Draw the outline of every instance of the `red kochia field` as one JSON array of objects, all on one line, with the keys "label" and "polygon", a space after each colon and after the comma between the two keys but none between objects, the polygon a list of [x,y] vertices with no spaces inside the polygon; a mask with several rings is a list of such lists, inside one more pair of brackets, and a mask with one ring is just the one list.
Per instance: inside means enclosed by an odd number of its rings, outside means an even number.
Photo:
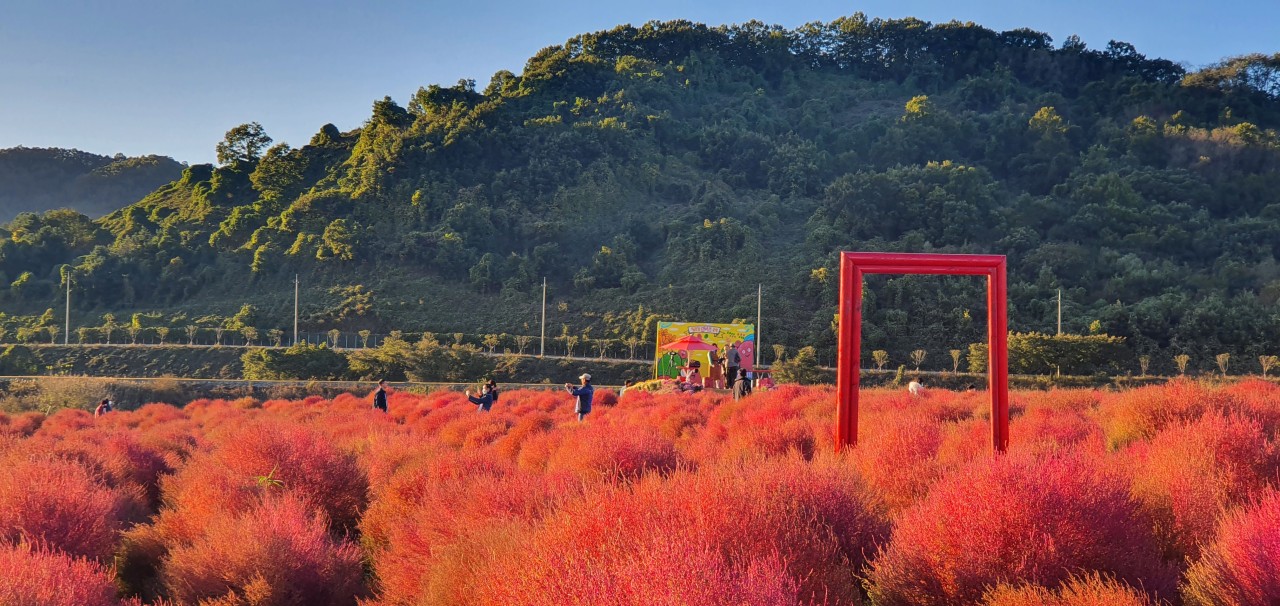
[{"label": "red kochia field", "polygon": [[596,410],[580,425],[565,393],[506,391],[490,413],[480,414],[458,393],[392,394],[389,415],[373,412],[366,397],[288,401],[195,401],[180,409],[158,403],[96,419],[79,410],[0,417],[0,604],[411,605],[588,605],[985,604],[994,606],[1187,604],[1260,605],[1280,603],[1280,387],[1248,380],[1224,388],[1184,382],[1120,392],[1073,390],[1013,393],[1012,443],[1007,456],[990,455],[986,394],[934,391],[919,399],[884,389],[864,393],[859,447],[833,454],[834,393],[828,388],[784,387],[736,402],[721,396],[598,392]]}]

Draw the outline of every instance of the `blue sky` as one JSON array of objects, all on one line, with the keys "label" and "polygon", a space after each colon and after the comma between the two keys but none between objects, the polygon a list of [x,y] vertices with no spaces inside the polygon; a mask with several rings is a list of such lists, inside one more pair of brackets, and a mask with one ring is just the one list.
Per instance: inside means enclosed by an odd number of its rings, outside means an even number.
[{"label": "blue sky", "polygon": [[519,72],[529,55],[578,33],[607,29],[619,24],[682,18],[712,24],[736,23],[754,19],[791,27],[862,11],[872,18],[915,16],[932,22],[973,21],[996,30],[1028,27],[1051,34],[1057,44],[1074,32],[1092,48],[1102,48],[1111,38],[1131,42],[1141,52],[1198,67],[1232,55],[1280,50],[1280,2],[1258,0],[1230,5],[1179,0],[957,1],[788,2],[753,0],[686,2],[663,0],[627,2],[471,0],[467,2],[226,0],[200,3],[187,0],[5,0],[0,25],[0,147],[73,147],[97,153],[161,154],[192,163],[213,161],[215,144],[229,127],[258,120],[275,140],[301,146],[327,121],[346,131],[368,118],[372,101],[388,94],[402,103],[420,86],[473,77],[482,88],[497,69]]}]

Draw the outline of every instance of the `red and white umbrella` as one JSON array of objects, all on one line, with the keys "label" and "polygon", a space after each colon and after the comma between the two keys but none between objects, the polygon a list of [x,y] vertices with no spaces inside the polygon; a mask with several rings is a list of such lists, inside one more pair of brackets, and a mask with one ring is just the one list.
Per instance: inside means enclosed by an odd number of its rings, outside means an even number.
[{"label": "red and white umbrella", "polygon": [[717,345],[705,341],[696,335],[686,335],[686,336],[661,346],[661,349],[682,352],[686,361],[690,360],[689,351],[715,351],[719,349]]}]

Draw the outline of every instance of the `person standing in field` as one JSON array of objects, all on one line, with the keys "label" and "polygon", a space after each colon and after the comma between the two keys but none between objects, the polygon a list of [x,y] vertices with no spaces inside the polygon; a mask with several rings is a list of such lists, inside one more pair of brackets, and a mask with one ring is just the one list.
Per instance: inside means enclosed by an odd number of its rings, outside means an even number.
[{"label": "person standing in field", "polygon": [[477,412],[488,412],[491,408],[492,404],[498,399],[498,391],[495,382],[491,380],[483,386],[481,394],[478,398],[471,395],[471,391],[469,389],[464,393],[470,402],[477,405]]},{"label": "person standing in field", "polygon": [[568,392],[576,398],[575,405],[575,411],[580,422],[584,420],[585,416],[591,412],[592,402],[594,390],[590,382],[592,378],[590,374],[584,373],[579,377],[581,384],[579,387],[575,387],[570,383],[566,383],[565,387]]},{"label": "person standing in field", "polygon": [[741,362],[741,356],[738,350],[738,342],[731,342],[726,355],[727,369],[727,373],[726,380],[731,387],[734,383],[740,370]]},{"label": "person standing in field", "polygon": [[107,398],[103,398],[98,404],[95,410],[94,415],[95,417],[99,417],[113,410],[112,402]]},{"label": "person standing in field", "polygon": [[388,412],[387,393],[387,382],[385,379],[379,381],[377,390],[374,395],[373,408],[386,413]]},{"label": "person standing in field", "polygon": [[719,355],[719,349],[710,352],[710,365],[707,380],[711,388],[718,389],[722,389],[726,387],[724,379],[724,369],[725,359]]},{"label": "person standing in field", "polygon": [[908,390],[911,396],[918,397],[922,394],[923,390],[923,385],[919,381],[919,377],[913,377],[908,386]]},{"label": "person standing in field", "polygon": [[751,379],[746,372],[741,372],[739,376],[732,386],[733,400],[738,401],[752,393],[752,384]]}]

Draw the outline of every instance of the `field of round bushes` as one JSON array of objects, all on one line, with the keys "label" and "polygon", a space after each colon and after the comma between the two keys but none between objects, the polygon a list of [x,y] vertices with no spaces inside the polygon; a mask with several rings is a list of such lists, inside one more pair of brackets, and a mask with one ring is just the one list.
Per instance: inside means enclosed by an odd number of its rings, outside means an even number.
[{"label": "field of round bushes", "polygon": [[783,387],[736,402],[716,394],[597,393],[596,411],[577,423],[570,396],[552,391],[506,391],[490,413],[479,413],[459,392],[391,395],[389,416],[372,410],[367,395],[293,401],[194,401],[181,408],[156,403],[95,418],[84,410],[0,415],[0,605],[147,605],[761,605],[1280,605],[1280,388],[1259,380],[1216,386],[1178,381],[1129,391],[1068,390],[1014,393],[1009,453],[992,456],[986,393],[933,391],[920,398],[889,390],[864,391],[859,445],[836,456],[833,449],[834,392],[829,388]]}]

